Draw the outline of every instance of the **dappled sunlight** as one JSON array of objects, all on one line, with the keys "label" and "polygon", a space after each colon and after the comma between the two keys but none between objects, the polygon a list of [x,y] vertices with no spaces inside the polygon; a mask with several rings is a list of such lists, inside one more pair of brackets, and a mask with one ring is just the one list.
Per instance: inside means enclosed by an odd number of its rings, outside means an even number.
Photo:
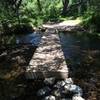
[{"label": "dappled sunlight", "polygon": [[[58,34],[52,33],[44,33],[44,36],[43,36],[40,44],[32,58],[27,69],[26,68],[27,73],[26,74],[31,72],[32,74],[33,72],[33,79],[34,77],[34,72],[40,73],[38,72],[42,73],[46,72],[45,78],[46,77],[48,77],[48,74],[50,76],[54,75],[54,73],[56,74],[55,77],[61,76],[59,78],[63,76],[58,75],[62,73],[63,74],[67,73],[66,74],[65,78],[66,77],[68,76],[68,71],[66,63],[64,58],[63,53],[61,49],[61,45],[60,43]],[[29,73],[28,75],[29,79],[31,77],[32,79],[32,76],[31,73],[29,77]],[[43,76],[39,76],[39,78],[41,77]],[[36,74],[37,76],[39,75],[37,74]]]}]

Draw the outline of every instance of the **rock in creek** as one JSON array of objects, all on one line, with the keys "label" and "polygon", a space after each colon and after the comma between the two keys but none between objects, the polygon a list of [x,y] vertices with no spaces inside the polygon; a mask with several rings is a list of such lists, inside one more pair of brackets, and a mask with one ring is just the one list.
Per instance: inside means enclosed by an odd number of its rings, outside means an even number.
[{"label": "rock in creek", "polygon": [[67,78],[63,81],[67,84],[73,84],[73,82],[72,78]]},{"label": "rock in creek", "polygon": [[65,83],[64,81],[58,81],[54,86],[54,88],[59,88],[57,89],[64,87]]},{"label": "rock in creek", "polygon": [[52,78],[45,78],[44,83],[47,85],[53,85],[55,82],[55,77],[50,77]]},{"label": "rock in creek", "polygon": [[83,93],[81,88],[79,86],[71,84],[72,85],[65,85],[64,87],[66,91],[68,91],[72,92],[77,95],[80,96],[82,96]]},{"label": "rock in creek", "polygon": [[52,91],[52,95],[53,95],[59,98],[60,97],[62,96],[61,90],[60,89],[56,89]]},{"label": "rock in creek", "polygon": [[50,96],[46,96],[43,100],[56,100],[55,96],[51,95]]},{"label": "rock in creek", "polygon": [[74,84],[73,83],[72,79],[70,78],[66,78],[65,80],[61,80],[57,81],[57,83],[55,83],[56,81],[57,80],[53,77],[49,78],[45,78],[44,82],[46,86],[47,85],[49,85],[39,90],[37,93],[38,96],[42,96],[43,97],[42,100],[85,100],[81,97],[83,93],[83,92],[81,88],[78,86]]},{"label": "rock in creek", "polygon": [[59,88],[64,87],[64,86],[69,84],[73,84],[73,82],[71,78],[66,78],[66,79],[62,81],[58,81],[54,86],[54,87]]},{"label": "rock in creek", "polygon": [[72,100],[86,100],[80,96],[74,96],[73,95]]},{"label": "rock in creek", "polygon": [[51,90],[50,88],[46,86],[46,87],[43,88],[39,90],[38,89],[37,96],[44,96],[49,94]]}]

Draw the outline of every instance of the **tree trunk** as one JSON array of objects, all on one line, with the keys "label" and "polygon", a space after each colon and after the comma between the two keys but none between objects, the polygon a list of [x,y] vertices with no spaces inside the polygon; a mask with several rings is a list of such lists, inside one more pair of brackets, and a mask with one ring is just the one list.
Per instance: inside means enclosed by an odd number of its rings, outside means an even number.
[{"label": "tree trunk", "polygon": [[15,1],[17,2],[18,1],[18,3],[15,3],[16,9],[16,13],[18,20],[18,24],[20,25],[21,24],[19,11],[20,5],[22,4],[22,0],[18,0],[20,1],[16,0]]},{"label": "tree trunk", "polygon": [[41,5],[40,0],[37,0],[37,4],[40,12],[41,10],[42,12],[42,8]]},{"label": "tree trunk", "polygon": [[65,15],[67,14],[67,11],[69,0],[62,0],[63,6],[62,14]]},{"label": "tree trunk", "polygon": [[81,15],[82,7],[82,0],[79,0],[80,3],[78,7],[78,14]]}]

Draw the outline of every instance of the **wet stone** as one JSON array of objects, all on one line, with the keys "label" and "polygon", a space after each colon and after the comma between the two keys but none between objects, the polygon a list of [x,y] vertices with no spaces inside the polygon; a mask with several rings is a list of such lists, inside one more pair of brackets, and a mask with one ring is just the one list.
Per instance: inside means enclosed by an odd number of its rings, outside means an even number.
[{"label": "wet stone", "polygon": [[73,84],[73,82],[72,78],[67,78],[63,81],[67,84]]},{"label": "wet stone", "polygon": [[80,96],[82,96],[83,93],[81,88],[79,86],[75,85],[71,84],[73,85],[65,85],[64,87],[66,91],[68,91],[72,92],[77,95]]},{"label": "wet stone", "polygon": [[53,85],[55,82],[55,77],[50,77],[52,78],[45,78],[44,83],[47,85]]},{"label": "wet stone", "polygon": [[73,95],[72,100],[86,100],[80,96],[74,96]]},{"label": "wet stone", "polygon": [[65,84],[65,82],[63,81],[58,81],[54,86],[54,88],[58,88],[58,89],[63,87]]},{"label": "wet stone", "polygon": [[64,88],[64,92],[67,93],[70,91],[70,85],[65,85]]},{"label": "wet stone", "polygon": [[73,82],[71,78],[66,78],[66,79],[62,81],[58,81],[54,86],[56,88],[60,88],[70,84],[73,84]]},{"label": "wet stone", "polygon": [[74,92],[76,95],[82,96],[83,92],[81,88],[79,86],[75,85],[71,85],[70,91]]},{"label": "wet stone", "polygon": [[42,100],[56,100],[56,97],[52,95],[48,96],[47,96]]},{"label": "wet stone", "polygon": [[57,97],[61,97],[62,95],[60,89],[56,89],[52,91],[52,95],[56,96]]},{"label": "wet stone", "polygon": [[38,89],[37,96],[44,96],[49,94],[51,90],[50,88],[46,86],[46,87],[43,88],[39,90]]},{"label": "wet stone", "polygon": [[[81,88],[78,86],[74,84],[73,83],[72,79],[71,78],[67,78],[63,80],[57,80],[53,77],[49,78],[45,78],[44,81],[45,85],[50,85],[48,86],[47,86],[41,89],[37,92],[37,96],[43,97],[42,98],[42,100],[85,100],[81,97],[83,93],[83,92]],[[55,83],[56,82],[58,83]]]}]

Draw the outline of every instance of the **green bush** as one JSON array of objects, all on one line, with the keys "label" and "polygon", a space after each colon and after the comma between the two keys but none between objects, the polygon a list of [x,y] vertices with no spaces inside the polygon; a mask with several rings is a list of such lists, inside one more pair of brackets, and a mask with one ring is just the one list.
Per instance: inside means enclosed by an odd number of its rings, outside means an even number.
[{"label": "green bush", "polygon": [[98,14],[94,14],[96,15],[92,16],[91,20],[91,24],[93,24],[94,25],[97,32],[100,32],[100,15]]}]

